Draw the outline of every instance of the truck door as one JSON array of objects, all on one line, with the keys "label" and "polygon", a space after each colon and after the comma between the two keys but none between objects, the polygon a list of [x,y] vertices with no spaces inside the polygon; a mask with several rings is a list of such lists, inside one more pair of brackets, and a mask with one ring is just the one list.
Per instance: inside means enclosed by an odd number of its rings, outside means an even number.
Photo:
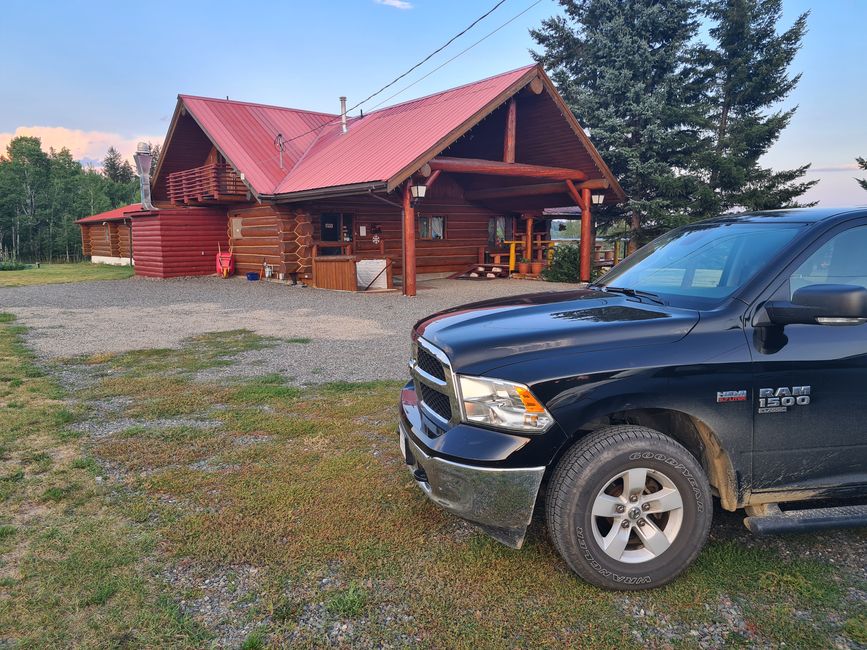
[{"label": "truck door", "polygon": [[[788,325],[783,328],[746,328],[752,348],[754,375],[754,423],[753,490],[766,490],[823,488],[867,483],[867,324],[836,326],[816,325]],[[795,290],[811,284],[846,284],[867,287],[867,223],[857,222],[828,233],[798,259],[781,283],[776,283],[764,298],[790,300]]]}]

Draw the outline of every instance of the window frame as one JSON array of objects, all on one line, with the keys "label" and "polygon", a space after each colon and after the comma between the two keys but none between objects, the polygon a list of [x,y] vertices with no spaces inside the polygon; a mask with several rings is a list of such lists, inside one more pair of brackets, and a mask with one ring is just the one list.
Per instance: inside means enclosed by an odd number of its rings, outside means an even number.
[{"label": "window frame", "polygon": [[[416,235],[418,240],[423,241],[444,241],[448,238],[447,223],[447,219],[446,215],[438,214],[433,215],[419,215],[416,219]],[[442,238],[435,238],[431,236],[431,224],[433,219],[442,219]],[[423,221],[427,222],[427,228],[428,236],[422,236],[423,230],[421,225]]]}]

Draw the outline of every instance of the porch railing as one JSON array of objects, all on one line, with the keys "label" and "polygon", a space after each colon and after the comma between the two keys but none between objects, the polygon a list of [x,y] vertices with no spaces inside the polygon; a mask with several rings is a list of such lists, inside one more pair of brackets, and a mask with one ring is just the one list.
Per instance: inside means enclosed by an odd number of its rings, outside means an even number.
[{"label": "porch railing", "polygon": [[167,176],[167,192],[169,200],[175,204],[203,202],[232,202],[243,201],[247,199],[247,188],[241,179],[228,164],[210,164],[199,167],[172,173]]}]

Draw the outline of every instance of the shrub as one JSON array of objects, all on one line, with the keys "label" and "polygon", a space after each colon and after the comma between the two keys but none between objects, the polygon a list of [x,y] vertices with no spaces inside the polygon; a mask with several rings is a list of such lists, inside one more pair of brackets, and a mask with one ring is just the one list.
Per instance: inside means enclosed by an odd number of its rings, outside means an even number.
[{"label": "shrub", "polygon": [[4,261],[0,263],[0,271],[14,271],[28,269],[29,265],[20,262]]},{"label": "shrub", "polygon": [[578,282],[580,269],[580,250],[578,245],[570,244],[562,244],[554,247],[554,254],[550,264],[542,273],[542,279],[553,282]]}]

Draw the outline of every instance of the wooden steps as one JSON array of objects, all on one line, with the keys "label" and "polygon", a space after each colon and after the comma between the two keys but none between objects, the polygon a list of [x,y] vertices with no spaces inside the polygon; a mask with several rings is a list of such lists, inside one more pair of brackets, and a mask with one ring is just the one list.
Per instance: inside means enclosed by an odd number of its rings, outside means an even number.
[{"label": "wooden steps", "polygon": [[472,265],[466,270],[453,274],[449,279],[458,279],[489,280],[499,278],[508,278],[510,274],[509,269],[507,264],[477,264]]}]

